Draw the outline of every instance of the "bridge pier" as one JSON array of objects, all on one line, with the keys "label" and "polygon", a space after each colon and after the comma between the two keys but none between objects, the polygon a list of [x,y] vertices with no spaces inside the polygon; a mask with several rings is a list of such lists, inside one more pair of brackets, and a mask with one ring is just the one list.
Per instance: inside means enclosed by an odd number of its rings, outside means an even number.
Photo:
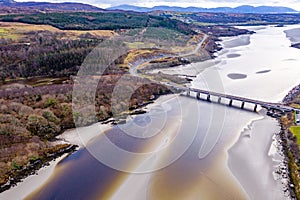
[{"label": "bridge pier", "polygon": [[198,91],[196,97],[199,101],[201,98],[200,99],[201,95],[200,97],[201,93],[199,92]]},{"label": "bridge pier", "polygon": [[190,96],[190,90],[187,90],[187,96]]},{"label": "bridge pier", "polygon": [[254,112],[257,112],[257,109],[258,105],[256,104],[255,103]]},{"label": "bridge pier", "polygon": [[[177,90],[181,91],[183,95],[196,97],[197,99],[201,99],[201,94],[204,95],[202,98],[204,101],[205,99],[209,102],[215,101],[215,98],[217,98],[216,102],[222,104],[222,98],[227,99],[224,103],[230,107],[234,106],[233,102],[234,100],[236,104],[240,104],[239,108],[244,109],[245,109],[246,104],[250,104],[254,106],[253,111],[257,112],[259,106],[263,108],[268,110],[273,113],[276,112],[275,114],[278,115],[278,112],[283,112],[281,113],[288,112],[293,112],[295,109],[291,107],[283,105],[284,104],[276,103],[266,102],[258,100],[231,95],[228,95],[216,92],[211,91],[192,88],[177,87]],[[240,102],[241,103],[236,103],[236,102]],[[190,93],[192,92],[193,94]]]},{"label": "bridge pier", "polygon": [[241,107],[241,109],[244,109],[245,103],[246,102],[242,102]]},{"label": "bridge pier", "polygon": [[230,108],[232,105],[233,101],[234,100],[230,99],[229,104]]},{"label": "bridge pier", "polygon": [[211,102],[210,95],[209,93],[207,96],[207,101],[210,102]]}]

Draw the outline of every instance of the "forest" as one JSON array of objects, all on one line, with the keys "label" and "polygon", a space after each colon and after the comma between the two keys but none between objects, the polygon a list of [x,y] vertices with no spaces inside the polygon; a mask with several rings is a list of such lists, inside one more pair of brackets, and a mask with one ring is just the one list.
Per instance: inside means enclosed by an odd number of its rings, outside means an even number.
[{"label": "forest", "polygon": [[0,49],[0,69],[1,67],[0,75],[3,82],[7,79],[14,79],[20,77],[47,76],[53,77],[74,75],[78,69],[76,67],[80,66],[87,54],[103,40],[101,39],[87,39],[83,38],[74,40],[68,39],[61,40],[59,34],[48,31],[38,32],[32,33],[32,38],[26,43],[12,43],[2,38]]},{"label": "forest", "polygon": [[0,21],[9,22],[20,22],[34,24],[48,24],[63,30],[107,30],[128,29],[148,27],[162,27],[174,30],[176,30],[185,34],[189,34],[193,32],[188,25],[182,22],[164,17],[151,15],[150,14],[123,12],[105,12],[101,13],[85,12],[74,12],[70,13],[49,13],[45,14],[41,13],[37,14],[22,14],[4,15],[0,16]]}]

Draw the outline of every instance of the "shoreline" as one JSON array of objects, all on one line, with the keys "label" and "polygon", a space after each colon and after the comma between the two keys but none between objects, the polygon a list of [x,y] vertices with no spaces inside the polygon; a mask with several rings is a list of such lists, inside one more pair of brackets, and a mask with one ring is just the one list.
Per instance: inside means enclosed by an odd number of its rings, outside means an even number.
[{"label": "shoreline", "polygon": [[[83,127],[67,129],[62,133],[55,137],[55,141],[51,142],[54,145],[70,145],[73,151],[69,153],[78,151],[77,150],[86,146],[88,142],[90,142],[98,136],[105,132],[109,130],[115,125],[119,123],[126,123],[126,119],[119,119],[112,117],[104,121],[100,121],[94,124]],[[48,166],[50,161],[47,157],[47,161],[42,163],[42,165],[40,168],[38,165],[34,166],[34,170],[29,174],[22,173],[22,177],[20,180],[12,178],[13,182],[12,184],[10,179],[6,184],[3,185],[2,193],[9,190],[24,179],[25,179],[31,176],[30,174],[36,173],[36,171],[44,168],[44,166]],[[146,103],[142,105],[137,107],[133,111],[126,114],[133,116],[144,113],[144,110],[140,110],[143,108],[147,108],[147,106],[153,104],[155,105],[157,100],[161,97],[168,95],[170,95],[170,93],[163,94],[157,95],[155,99],[151,99]],[[59,154],[55,159],[60,157]],[[86,132],[83,135],[82,132]]]},{"label": "shoreline", "polygon": [[279,167],[275,170],[274,174],[275,172],[279,177],[279,178],[285,186],[285,191],[284,189],[285,194],[287,191],[291,199],[294,199],[295,197],[295,192],[293,187],[291,186],[295,184],[291,178],[290,173],[291,175],[291,172],[289,168],[289,164],[290,160],[288,153],[289,152],[288,150],[286,136],[284,132],[284,127],[280,119],[277,120],[281,128],[279,132],[275,133],[276,141],[278,145],[278,146],[275,147],[278,149],[276,149],[278,153],[281,153],[284,159],[280,162]]},{"label": "shoreline", "polygon": [[[279,130],[275,131],[271,141],[270,142],[269,149],[266,156],[270,157],[273,164],[272,173],[274,181],[278,183],[282,184],[282,191],[287,199],[296,199],[295,189],[295,185],[300,183],[294,182],[291,177],[291,171],[289,166],[291,161],[290,152],[288,145],[287,131],[286,128],[282,122],[281,118],[275,117],[268,117],[264,112],[264,118],[259,120],[255,120],[251,122],[251,128],[245,131],[252,137],[253,137],[252,128],[258,125],[256,124],[262,123],[267,120],[276,120],[277,125]],[[294,99],[300,91],[300,85],[296,85],[293,89],[289,91],[282,101],[285,104]],[[245,132],[242,132],[237,141],[236,140],[227,152],[229,157],[233,150],[237,146],[241,145],[243,141],[243,137],[245,137]],[[238,169],[232,169],[230,166],[230,162],[228,162],[228,166],[230,171],[237,180],[244,179],[242,175],[235,175],[232,170],[236,171]],[[237,162],[235,158],[231,158],[234,160],[231,162]],[[243,187],[242,183],[241,185],[242,189]],[[250,180],[244,181],[246,182]]]},{"label": "shoreline", "polygon": [[[227,154],[228,155],[227,164],[229,172],[233,175],[247,196],[251,199],[267,199],[282,200],[277,198],[285,194],[284,189],[285,187],[281,186],[281,182],[282,178],[275,178],[274,174],[281,164],[282,162],[282,157],[275,144],[279,144],[277,140],[274,140],[274,134],[280,130],[279,125],[274,126],[275,119],[269,117],[262,112],[262,118],[254,119],[249,122],[234,142],[228,147]],[[267,185],[273,185],[274,189],[270,192],[263,192],[272,189]],[[264,182],[266,184],[257,184],[258,181]],[[258,180],[257,173],[261,174],[260,175]]]},{"label": "shoreline", "polygon": [[49,165],[45,166],[41,168],[33,175],[28,176],[22,180],[14,186],[13,186],[9,189],[1,193],[0,194],[0,199],[23,199],[30,194],[40,187],[42,185],[50,178],[54,171],[57,164],[69,155],[70,154],[65,154],[49,162]]},{"label": "shoreline", "polygon": [[[53,174],[57,165],[70,154],[67,153],[49,162],[44,166],[36,171],[35,173],[24,178],[19,182],[11,187],[11,188],[0,193],[0,199],[23,199],[29,195],[43,185]],[[91,142],[99,136],[109,130],[114,126],[111,124],[102,124],[102,122],[99,122],[89,126],[70,129],[65,131],[61,134],[56,137],[58,140],[54,143],[65,144],[69,144],[78,146],[73,153],[77,152],[79,149],[83,148],[90,142]],[[153,107],[157,105],[170,100],[176,98],[177,94],[168,94],[160,96],[152,103],[145,106],[144,109],[148,111]],[[98,132],[100,126],[101,132]]]},{"label": "shoreline", "polygon": [[[294,121],[293,116],[286,115],[287,122],[285,122],[283,118],[279,121],[281,128],[280,134],[279,135],[281,142],[282,150],[284,154],[287,165],[287,172],[289,172],[285,175],[289,177],[288,189],[291,193],[293,198],[295,199],[299,199],[300,197],[300,193],[299,189],[300,185],[299,180],[300,180],[299,173],[299,166],[296,161],[297,157],[294,157],[297,155],[297,151],[299,152],[299,144],[295,143],[293,139],[294,136],[290,134],[293,134],[288,130],[291,126],[291,121],[293,126],[294,125]],[[295,98],[299,97],[300,91],[300,84],[294,87],[293,87],[285,97],[283,100],[284,105],[285,104],[291,104]],[[294,149],[293,145],[298,147],[297,149]]]},{"label": "shoreline", "polygon": [[[112,127],[112,125],[100,124],[102,122],[98,122],[98,123],[85,127],[76,128],[67,130],[62,133],[55,138],[58,140],[52,143],[57,144],[68,144],[75,148],[70,152],[66,153],[48,162],[44,163],[42,167],[35,171],[31,174],[23,178],[18,182],[10,186],[10,188],[0,193],[0,199],[23,199],[29,195],[43,185],[53,174],[57,165],[64,159],[73,153],[77,152],[80,148],[84,148],[85,144],[91,141],[98,136],[107,131]],[[94,127],[99,127],[102,126],[102,132],[96,133],[98,129]]]},{"label": "shoreline", "polygon": [[[86,144],[94,139],[102,133],[99,133],[89,132],[89,134],[84,134],[84,137],[79,133],[77,128],[73,129],[71,129],[67,130],[58,136],[56,137],[62,141],[56,141],[59,142],[64,142],[78,145],[79,147],[80,148],[84,148],[85,144]],[[147,113],[148,111],[147,107],[148,108],[154,107],[156,103],[167,101],[168,99],[166,96],[172,96],[175,94],[168,94],[166,95],[161,95],[153,102],[145,106]],[[98,124],[105,125],[100,122],[87,127],[84,127],[78,128],[82,130],[92,129],[96,126],[97,127],[100,125]],[[112,125],[108,124],[107,123],[106,126],[103,126],[103,132],[108,131],[111,127],[112,129]],[[57,164],[56,162],[51,163],[51,167],[50,165],[49,168],[54,170],[56,165],[60,162],[58,160]],[[39,185],[35,185],[37,186],[33,191],[42,185],[40,183]],[[51,175],[52,173],[49,176],[43,183],[46,182]],[[11,188],[12,191],[13,188],[17,188],[19,184],[17,184],[17,186]],[[61,160],[65,158],[63,156],[58,159],[62,158],[61,159]],[[0,193],[0,198],[2,194],[6,192]],[[39,170],[42,170],[43,168],[47,168],[49,167],[44,167]],[[24,179],[24,180],[30,177],[32,176],[28,176],[28,177]],[[34,175],[33,177],[39,177],[35,175]],[[25,181],[24,181],[24,183],[29,183]],[[22,184],[23,182],[19,183]],[[11,191],[10,190],[6,190],[9,191]],[[171,99],[170,97],[168,98]]]}]

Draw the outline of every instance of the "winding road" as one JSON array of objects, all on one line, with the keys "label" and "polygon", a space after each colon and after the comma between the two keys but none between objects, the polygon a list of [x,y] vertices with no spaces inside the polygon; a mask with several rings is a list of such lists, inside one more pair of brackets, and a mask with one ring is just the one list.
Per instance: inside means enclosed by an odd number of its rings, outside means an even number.
[{"label": "winding road", "polygon": [[167,54],[160,56],[153,57],[150,59],[141,60],[140,62],[133,63],[129,63],[129,71],[131,75],[135,76],[139,76],[139,74],[137,72],[137,68],[141,65],[147,62],[153,61],[158,59],[170,57],[184,57],[193,55],[197,54],[202,47],[204,43],[208,38],[209,36],[205,34],[204,35],[204,36],[201,41],[202,42],[199,42],[194,50],[188,53],[176,55],[171,54]]}]

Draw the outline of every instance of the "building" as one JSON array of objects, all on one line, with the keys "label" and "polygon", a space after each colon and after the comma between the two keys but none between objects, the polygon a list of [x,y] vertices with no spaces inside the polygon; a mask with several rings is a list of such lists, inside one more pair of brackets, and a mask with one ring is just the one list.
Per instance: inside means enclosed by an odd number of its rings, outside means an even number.
[{"label": "building", "polygon": [[295,123],[296,125],[300,125],[300,110],[296,109],[298,110],[295,110],[294,115],[295,113],[294,119],[295,117]]}]

